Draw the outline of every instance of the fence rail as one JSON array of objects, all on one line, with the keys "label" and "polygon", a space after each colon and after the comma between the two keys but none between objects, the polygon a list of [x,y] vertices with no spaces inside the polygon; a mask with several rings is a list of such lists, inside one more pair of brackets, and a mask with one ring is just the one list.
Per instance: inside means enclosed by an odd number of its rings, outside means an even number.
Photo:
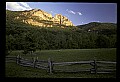
[{"label": "fence rail", "polygon": [[14,56],[12,57],[6,57],[6,62],[16,62],[16,57]]},{"label": "fence rail", "polygon": [[[6,57],[6,62],[15,62],[20,65],[22,66],[26,66],[35,68],[44,69],[48,71],[49,73],[58,72],[83,72],[98,73],[109,73],[116,72],[116,62],[106,61],[95,61],[97,60],[89,61],[85,61],[69,62],[54,62],[50,60],[50,58],[47,60],[38,60],[38,56],[37,58],[33,58],[33,60],[29,60],[21,57],[21,56],[18,55],[17,57]],[[63,68],[66,66],[74,66],[75,68],[75,65],[80,66],[84,65],[88,65],[88,67],[79,67],[76,69],[72,69],[72,67],[68,69]]]},{"label": "fence rail", "polygon": [[97,63],[101,63],[108,64],[116,64],[116,62],[106,61],[97,61]]},{"label": "fence rail", "polygon": [[56,65],[66,65],[79,64],[89,64],[94,61],[80,61],[78,62],[65,62],[55,63],[52,64]]}]

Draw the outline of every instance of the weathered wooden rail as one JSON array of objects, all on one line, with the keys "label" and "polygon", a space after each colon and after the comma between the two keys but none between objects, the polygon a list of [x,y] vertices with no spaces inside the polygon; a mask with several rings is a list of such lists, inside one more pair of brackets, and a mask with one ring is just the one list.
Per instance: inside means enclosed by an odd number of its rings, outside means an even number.
[{"label": "weathered wooden rail", "polygon": [[16,62],[16,57],[6,57],[6,59],[7,61],[5,62]]},{"label": "weathered wooden rail", "polygon": [[[97,60],[90,61],[86,61],[70,62],[54,62],[50,60],[50,58],[47,59],[49,60],[38,60],[38,56],[37,58],[33,58],[33,60],[29,60],[21,57],[21,56],[18,55],[17,57],[6,57],[6,62],[15,62],[20,65],[22,66],[26,66],[36,68],[48,70],[46,71],[50,73],[59,72],[83,72],[98,73],[109,73],[116,72],[116,62],[106,61],[95,61]],[[73,66],[78,68],[76,69],[72,69],[72,67],[70,67],[71,66],[75,65]],[[69,66],[69,68],[70,69],[66,69],[63,67],[68,66]],[[87,67],[85,67],[83,66],[82,68],[82,65],[87,65]],[[81,67],[79,67],[80,65]],[[76,65],[78,66],[75,66]]]}]

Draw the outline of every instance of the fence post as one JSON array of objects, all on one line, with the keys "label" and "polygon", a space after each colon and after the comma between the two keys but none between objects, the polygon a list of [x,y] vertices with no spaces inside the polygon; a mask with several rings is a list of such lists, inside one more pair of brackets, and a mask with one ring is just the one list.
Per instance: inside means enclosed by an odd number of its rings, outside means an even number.
[{"label": "fence post", "polygon": [[97,64],[95,59],[94,61],[94,71],[96,75],[97,73]]},{"label": "fence post", "polygon": [[49,57],[48,61],[49,71],[50,74],[52,74],[53,68],[52,62]]},{"label": "fence post", "polygon": [[17,55],[16,58],[16,62],[18,65],[18,59],[19,55]]},{"label": "fence post", "polygon": [[36,61],[38,61],[38,57],[37,56]]},{"label": "fence post", "polygon": [[16,63],[19,64],[20,62],[20,55],[18,55],[16,59]]},{"label": "fence post", "polygon": [[34,56],[33,61],[33,66],[35,69],[36,62],[36,58]]}]

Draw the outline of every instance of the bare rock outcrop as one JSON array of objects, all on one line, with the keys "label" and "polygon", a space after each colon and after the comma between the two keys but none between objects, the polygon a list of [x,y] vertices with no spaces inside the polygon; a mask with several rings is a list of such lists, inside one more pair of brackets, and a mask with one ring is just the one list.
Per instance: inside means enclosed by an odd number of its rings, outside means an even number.
[{"label": "bare rock outcrop", "polygon": [[56,14],[53,18],[52,15],[42,10],[38,9],[34,9],[27,11],[23,11],[19,16],[15,17],[16,20],[20,20],[25,23],[37,26],[46,27],[61,26],[64,28],[66,26],[74,26],[72,22],[73,21],[70,21],[67,17],[60,15],[62,14]]}]

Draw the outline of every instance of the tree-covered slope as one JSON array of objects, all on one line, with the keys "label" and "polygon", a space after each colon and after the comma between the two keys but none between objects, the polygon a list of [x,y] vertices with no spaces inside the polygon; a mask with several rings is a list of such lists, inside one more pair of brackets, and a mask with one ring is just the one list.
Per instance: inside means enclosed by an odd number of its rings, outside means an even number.
[{"label": "tree-covered slope", "polygon": [[[97,48],[115,48],[116,46],[116,34],[117,26],[116,24],[108,23],[91,23],[84,25],[72,28],[63,28],[55,27],[51,28],[43,27],[44,28],[37,26],[33,26],[29,24],[26,24],[20,21],[21,20],[16,20],[13,18],[20,15],[18,14],[22,13],[17,11],[15,12],[12,11],[6,10],[6,49],[7,51],[14,50],[28,50],[26,51],[40,49],[40,50],[49,49],[74,49]],[[24,18],[24,19],[26,18],[22,17],[20,18]]]},{"label": "tree-covered slope", "polygon": [[106,30],[113,31],[111,30],[116,31],[117,29],[117,24],[113,23],[104,23],[96,22],[92,22],[87,24],[81,25],[76,26],[87,31],[98,31],[98,32]]},{"label": "tree-covered slope", "polygon": [[116,29],[117,25],[114,23],[104,23],[96,22],[92,22],[87,24],[81,25],[77,25],[77,27],[88,30],[89,29],[94,30],[107,29]]}]

